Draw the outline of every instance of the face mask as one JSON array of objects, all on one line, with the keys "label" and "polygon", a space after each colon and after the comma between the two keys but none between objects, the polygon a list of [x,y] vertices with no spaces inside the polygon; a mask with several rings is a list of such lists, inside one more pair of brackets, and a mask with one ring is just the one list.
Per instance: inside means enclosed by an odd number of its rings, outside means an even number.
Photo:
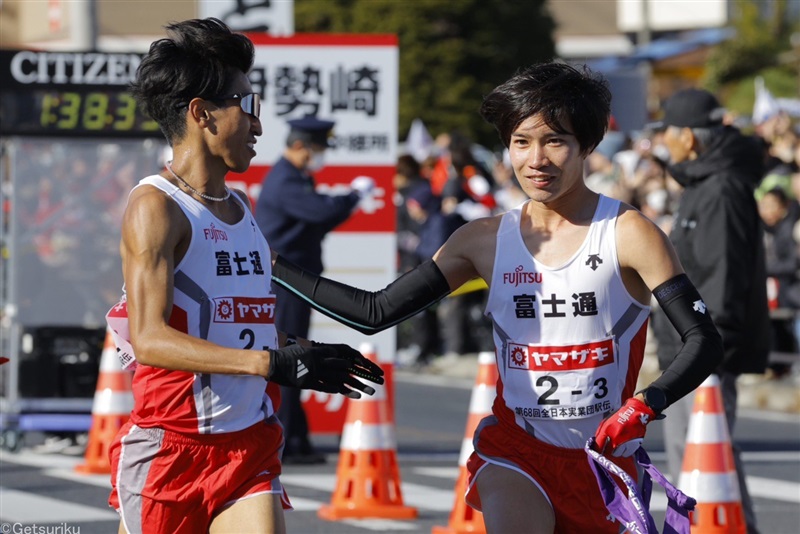
[{"label": "face mask", "polygon": [[312,152],[312,156],[310,160],[307,165],[307,170],[313,172],[320,170],[324,165],[325,161],[324,156],[324,152]]},{"label": "face mask", "polygon": [[672,160],[668,149],[665,145],[661,144],[657,144],[652,147],[651,153],[654,157],[663,162],[668,163]]}]

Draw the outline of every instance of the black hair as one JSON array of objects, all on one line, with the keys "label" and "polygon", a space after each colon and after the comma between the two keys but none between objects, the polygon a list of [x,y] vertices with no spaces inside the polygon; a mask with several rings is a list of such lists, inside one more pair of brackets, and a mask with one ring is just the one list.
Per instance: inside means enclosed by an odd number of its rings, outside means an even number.
[{"label": "black hair", "polygon": [[583,154],[589,154],[602,139],[609,125],[611,96],[606,79],[584,66],[581,70],[564,63],[551,62],[538,64],[517,71],[514,76],[496,88],[484,98],[480,111],[481,116],[496,128],[504,146],[509,147],[512,132],[526,119],[534,114],[541,114],[546,124],[556,132],[575,135]]},{"label": "black hair", "polygon": [[764,193],[764,195],[771,195],[775,197],[781,205],[785,207],[789,205],[789,197],[787,194],[786,190],[779,186],[775,186]]},{"label": "black hair", "polygon": [[131,84],[131,92],[150,117],[156,121],[170,144],[184,136],[186,131],[185,106],[195,97],[210,99],[223,94],[236,70],[246,73],[250,72],[254,59],[254,46],[246,36],[233,32],[222,22],[215,18],[189,20],[169,24],[166,28],[167,37],[153,42],[137,70],[136,81]]},{"label": "black hair", "polygon": [[399,155],[396,166],[396,173],[410,179],[420,176],[421,170],[421,166],[414,157],[408,154],[404,154],[400,156]]}]

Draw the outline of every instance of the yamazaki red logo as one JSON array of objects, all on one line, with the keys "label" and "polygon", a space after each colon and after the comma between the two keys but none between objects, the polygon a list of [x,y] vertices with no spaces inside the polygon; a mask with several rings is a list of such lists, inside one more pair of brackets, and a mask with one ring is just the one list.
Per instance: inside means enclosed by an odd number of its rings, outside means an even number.
[{"label": "yamazaki red logo", "polygon": [[[396,210],[393,202],[394,188],[392,182],[396,168],[392,165],[358,166],[337,166],[325,167],[315,175],[318,192],[325,194],[346,194],[350,191],[349,183],[358,176],[367,176],[375,180],[375,189],[369,197],[364,199],[356,210],[341,224],[335,228],[334,232],[394,232],[396,228]],[[260,192],[262,183],[270,168],[269,166],[253,165],[243,173],[231,173],[225,178],[229,186],[244,189],[248,194],[254,207]]]},{"label": "yamazaki red logo", "polygon": [[612,339],[576,345],[557,346],[525,345],[509,343],[508,347],[509,355],[508,364],[509,368],[536,371],[565,371],[595,368],[614,363],[614,347]]},{"label": "yamazaki red logo", "polygon": [[273,324],[275,312],[276,298],[272,296],[263,298],[241,297],[222,297],[213,299],[214,309],[214,316],[213,321],[216,323],[238,323],[261,324]]}]

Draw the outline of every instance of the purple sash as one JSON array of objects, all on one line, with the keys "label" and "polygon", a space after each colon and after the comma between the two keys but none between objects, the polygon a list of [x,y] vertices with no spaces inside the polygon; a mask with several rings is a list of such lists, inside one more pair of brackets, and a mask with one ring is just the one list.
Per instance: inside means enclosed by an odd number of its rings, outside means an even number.
[{"label": "purple sash", "polygon": [[[659,534],[649,510],[653,479],[666,490],[668,501],[663,534],[690,534],[690,521],[687,513],[695,508],[696,500],[687,496],[670,483],[653,465],[644,448],[640,447],[634,455],[635,460],[644,471],[641,490],[630,475],[610,460],[592,449],[590,438],[585,447],[589,463],[596,477],[605,506],[612,516],[621,523],[633,534]],[[624,483],[628,491],[627,498],[613,479],[611,474],[618,476]]]}]

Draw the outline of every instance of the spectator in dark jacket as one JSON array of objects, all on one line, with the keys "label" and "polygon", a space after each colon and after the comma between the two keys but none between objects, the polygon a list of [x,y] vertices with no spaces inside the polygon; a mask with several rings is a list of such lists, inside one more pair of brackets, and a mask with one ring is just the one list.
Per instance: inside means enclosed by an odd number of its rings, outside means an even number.
[{"label": "spectator in dark jacket", "polygon": [[[754,189],[763,174],[763,156],[755,140],[744,136],[736,129],[723,123],[724,110],[713,95],[703,90],[687,89],[674,94],[664,105],[664,117],[659,127],[664,128],[664,142],[670,153],[668,171],[684,188],[670,237],[686,273],[695,284],[723,340],[724,360],[718,370],[729,429],[733,434],[736,412],[736,379],[740,373],[761,373],[765,371],[770,345],[770,328],[767,304],[763,230],[754,196]],[[670,470],[676,479],[680,472],[687,428],[694,395],[689,395],[668,409],[664,434]],[[662,313],[654,312],[653,326],[658,342],[658,355],[661,368],[666,368],[683,344]],[[733,447],[748,532],[758,532],[737,446]]]},{"label": "spectator in dark jacket", "polygon": [[[794,234],[795,227],[800,216],[796,204],[791,202],[785,190],[779,186],[765,192],[758,202],[760,215],[765,225],[765,244],[767,273],[773,294],[768,294],[773,337],[772,349],[776,352],[787,353],[797,353],[798,346],[794,331],[795,316],[800,308],[800,256]],[[774,362],[769,365],[772,377],[779,378],[787,374],[791,369],[791,365],[785,362]]]}]

